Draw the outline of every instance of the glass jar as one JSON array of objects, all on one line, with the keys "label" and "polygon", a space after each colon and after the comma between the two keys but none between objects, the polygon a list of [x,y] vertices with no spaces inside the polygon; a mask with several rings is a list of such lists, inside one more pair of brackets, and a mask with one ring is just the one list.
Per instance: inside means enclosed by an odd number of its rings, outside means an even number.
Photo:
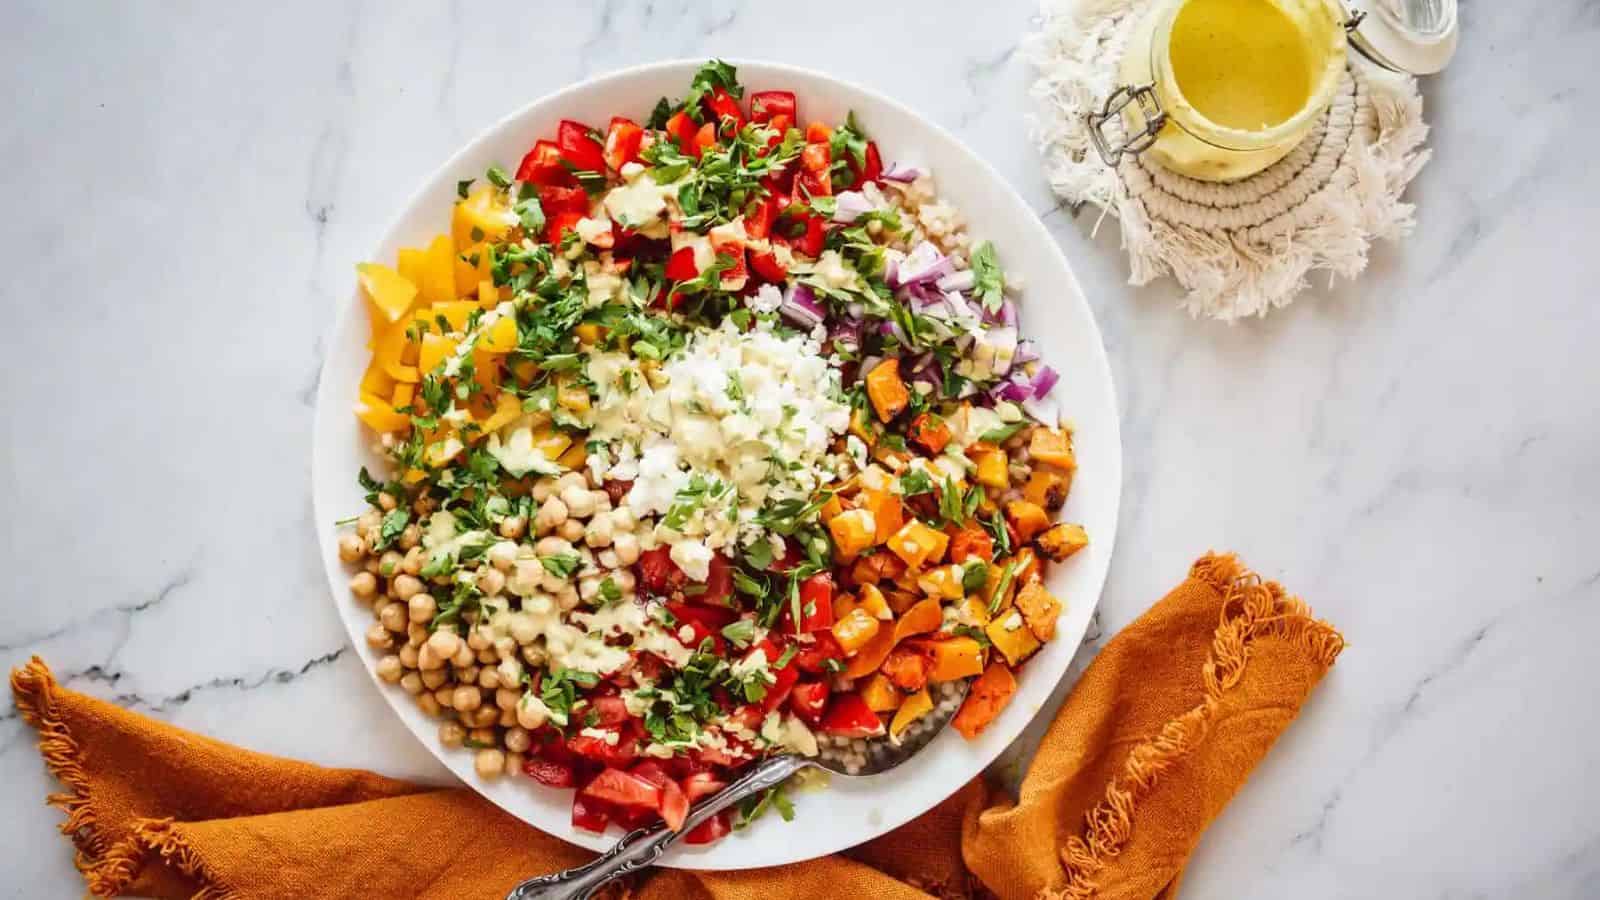
[{"label": "glass jar", "polygon": [[[1398,7],[1393,0],[1379,4],[1377,17],[1347,0],[1158,0],[1133,30],[1119,72],[1120,87],[1088,119],[1091,138],[1107,165],[1116,165],[1125,153],[1142,153],[1169,170],[1201,180],[1221,182],[1245,178],[1284,158],[1312,129],[1332,102],[1342,77],[1349,43],[1384,67],[1417,73],[1441,69],[1455,47],[1455,6],[1448,0],[1412,0]],[[1119,119],[1123,137],[1117,142],[1104,126]]]}]

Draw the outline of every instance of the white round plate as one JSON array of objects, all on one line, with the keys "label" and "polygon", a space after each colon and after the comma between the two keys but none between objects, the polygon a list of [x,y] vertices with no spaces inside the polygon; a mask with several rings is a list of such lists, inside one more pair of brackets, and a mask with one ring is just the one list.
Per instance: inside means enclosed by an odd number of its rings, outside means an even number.
[{"label": "white round plate", "polygon": [[[1067,605],[1056,635],[1023,669],[1013,703],[975,742],[949,730],[912,760],[890,773],[866,779],[834,778],[826,789],[795,795],[796,819],[786,824],[775,814],[710,846],[678,848],[663,863],[684,868],[727,870],[793,863],[842,850],[872,839],[923,813],[977,775],[1021,732],[1056,687],[1082,639],[1106,577],[1117,527],[1121,474],[1119,423],[1110,369],[1092,312],[1066,259],[1041,222],[999,174],[944,130],[890,99],[823,74],[775,64],[733,60],[746,91],[785,89],[795,92],[806,120],[840,121],[852,110],[885,159],[930,168],[944,197],[966,215],[973,238],[993,240],[1005,272],[1026,280],[1019,302],[1023,327],[1063,377],[1053,393],[1074,430],[1079,467],[1063,517],[1084,524],[1092,540],[1086,550],[1051,568],[1048,586]],[[436,171],[405,205],[369,258],[390,263],[401,246],[418,246],[447,229],[458,180],[481,175],[493,163],[512,169],[537,138],[553,136],[561,118],[603,124],[616,114],[643,121],[660,96],[682,96],[701,60],[650,64],[586,81],[525,106],[479,136]],[[333,600],[369,673],[378,658],[362,638],[373,618],[346,589],[350,574],[337,557],[335,520],[364,508],[355,473],[362,464],[382,472],[380,461],[369,450],[371,439],[350,411],[368,358],[366,314],[351,272],[352,292],[334,327],[318,390],[313,455],[313,496],[318,535]],[[619,832],[598,836],[572,828],[569,821],[571,794],[521,778],[484,782],[474,775],[471,751],[443,749],[437,741],[437,721],[426,716],[402,690],[374,680],[385,699],[416,737],[462,780],[504,809],[552,836],[599,851],[612,845]]]}]

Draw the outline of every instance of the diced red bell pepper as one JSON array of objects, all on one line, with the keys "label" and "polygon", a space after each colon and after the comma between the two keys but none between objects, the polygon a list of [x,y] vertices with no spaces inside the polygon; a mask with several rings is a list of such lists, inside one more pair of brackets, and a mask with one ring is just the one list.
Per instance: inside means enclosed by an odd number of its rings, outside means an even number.
[{"label": "diced red bell pepper", "polygon": [[809,143],[803,149],[800,156],[800,162],[803,169],[810,172],[819,172],[826,171],[831,163],[830,145],[826,143]]},{"label": "diced red bell pepper", "polygon": [[810,681],[795,684],[790,693],[788,701],[790,710],[803,721],[811,725],[816,725],[824,713],[830,692],[829,684],[825,681]]},{"label": "diced red bell pepper", "polygon": [[547,786],[562,788],[575,786],[576,780],[574,767],[567,763],[543,759],[531,756],[523,761],[523,770],[526,775]]},{"label": "diced red bell pepper", "polygon": [[726,787],[727,782],[717,778],[712,772],[698,772],[686,776],[680,785],[689,802],[693,803],[704,797],[712,795]]},{"label": "diced red bell pepper", "polygon": [[684,111],[680,110],[669,118],[665,124],[665,130],[675,141],[684,153],[694,153],[694,140],[698,127],[692,118]]},{"label": "diced red bell pepper", "polygon": [[672,253],[667,262],[664,272],[666,278],[673,281],[690,281],[700,273],[696,264],[694,251],[692,247],[682,247]]},{"label": "diced red bell pepper", "polygon": [[547,215],[545,234],[546,243],[559,247],[565,232],[570,231],[575,231],[578,222],[585,217],[583,213],[568,210]]},{"label": "diced red bell pepper", "polygon": [[762,253],[750,253],[749,258],[749,268],[763,281],[776,284],[782,284],[787,277],[787,270],[777,258],[775,254],[771,251]]},{"label": "diced red bell pepper", "polygon": [[869,141],[864,154],[865,160],[865,167],[858,173],[857,188],[867,181],[877,182],[881,180],[884,168],[881,159],[881,155],[875,142]]},{"label": "diced red bell pepper", "polygon": [[752,204],[744,218],[744,229],[747,236],[753,240],[763,240],[769,236],[772,225],[778,215],[779,209],[776,197],[770,195]]},{"label": "diced red bell pepper", "polygon": [[695,135],[691,152],[695,157],[699,157],[706,149],[714,147],[717,142],[717,134],[715,122],[707,122],[700,126]]},{"label": "diced red bell pepper", "polygon": [[713,242],[713,249],[719,259],[732,263],[720,273],[719,278],[724,289],[734,291],[742,287],[748,279],[749,270],[743,244],[736,242]]},{"label": "diced red bell pepper", "polygon": [[558,127],[556,143],[560,150],[562,159],[578,170],[603,173],[605,169],[604,146],[592,136],[592,129],[581,123],[570,120],[562,120]]},{"label": "diced red bell pepper", "polygon": [[845,653],[831,631],[825,630],[812,634],[813,640],[808,643],[797,643],[799,649],[794,659],[794,666],[804,672],[811,674],[827,673],[826,661],[833,660],[842,662],[845,658]]},{"label": "diced red bell pepper", "polygon": [[792,690],[798,681],[800,673],[797,667],[791,664],[779,669],[771,669],[776,681],[768,686],[766,692],[761,699],[760,706],[763,713],[768,713],[780,707],[788,698]]},{"label": "diced red bell pepper", "polygon": [[759,730],[766,713],[760,705],[752,703],[739,706],[727,715],[729,721],[743,728],[753,731]]},{"label": "diced red bell pepper", "polygon": [[865,738],[881,736],[885,731],[883,723],[858,693],[847,693],[833,696],[819,726],[825,733],[846,738]]},{"label": "diced red bell pepper", "polygon": [[731,831],[730,816],[729,811],[723,811],[690,830],[684,837],[684,843],[694,845],[703,845],[712,843],[727,835]]},{"label": "diced red bell pepper", "polygon": [[801,619],[797,627],[794,621],[792,604],[785,604],[780,619],[788,632],[799,634],[815,632],[830,628],[834,623],[833,604],[835,585],[831,572],[819,572],[803,580],[799,588],[799,599],[801,610]]},{"label": "diced red bell pepper", "polygon": [[561,164],[561,154],[559,148],[555,143],[541,139],[536,142],[534,146],[523,158],[516,173],[516,180],[539,185],[570,185],[576,183],[575,177]]},{"label": "diced red bell pepper", "polygon": [[718,87],[705,97],[706,107],[719,124],[722,120],[731,118],[735,123],[735,127],[742,127],[745,119],[744,114],[737,100],[730,95],[724,88]]},{"label": "diced red bell pepper", "polygon": [[796,117],[797,105],[795,93],[787,91],[764,91],[751,94],[750,111],[752,121],[759,123],[768,122],[778,116],[785,116],[791,121]]},{"label": "diced red bell pepper", "polygon": [[832,136],[832,129],[824,123],[817,121],[813,121],[807,125],[805,138],[808,143],[829,143]]},{"label": "diced red bell pepper", "polygon": [[604,158],[606,166],[614,171],[619,170],[627,163],[639,159],[644,131],[639,125],[624,117],[614,117],[610,122],[604,146]]},{"label": "diced red bell pepper", "polygon": [[823,219],[819,216],[811,215],[806,219],[804,236],[794,245],[803,253],[814,258],[819,257],[823,251],[825,239],[825,228]]},{"label": "diced red bell pepper", "polygon": [[547,217],[566,212],[577,212],[580,216],[587,215],[590,208],[589,196],[581,187],[571,187],[555,185],[540,186],[539,193],[541,207]]},{"label": "diced red bell pepper", "polygon": [[733,622],[739,617],[739,611],[724,605],[704,605],[688,601],[680,602],[675,601],[666,603],[666,608],[679,623],[698,623],[711,632],[717,632]]},{"label": "diced red bell pepper", "polygon": [[795,175],[793,194],[794,201],[802,201],[810,197],[823,196],[830,196],[832,192],[831,174],[825,169],[818,171],[802,170]]},{"label": "diced red bell pepper", "polygon": [[658,595],[666,595],[679,588],[686,582],[687,578],[681,570],[670,558],[670,548],[664,545],[642,552],[636,564],[639,583],[650,593]]},{"label": "diced red bell pepper", "polygon": [[603,770],[587,785],[580,790],[579,795],[621,807],[655,810],[659,807],[662,795],[661,787],[633,773],[615,768],[608,768]]},{"label": "diced red bell pepper", "polygon": [[576,828],[598,834],[605,831],[609,822],[609,818],[605,804],[593,798],[588,798],[579,793],[574,795],[571,813],[571,824]]}]

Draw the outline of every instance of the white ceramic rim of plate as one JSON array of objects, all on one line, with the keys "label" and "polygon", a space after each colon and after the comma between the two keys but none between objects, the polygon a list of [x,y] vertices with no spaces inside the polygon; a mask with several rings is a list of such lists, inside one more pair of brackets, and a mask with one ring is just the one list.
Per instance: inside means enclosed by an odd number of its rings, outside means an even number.
[{"label": "white ceramic rim of plate", "polygon": [[[942,195],[973,222],[977,238],[1008,230],[1025,233],[994,241],[1008,271],[1043,270],[1062,279],[1057,287],[1069,331],[1051,336],[1074,347],[1068,365],[1047,345],[1040,349],[1062,374],[1063,415],[1078,427],[1079,475],[1063,517],[1086,525],[1092,543],[1070,561],[1052,568],[1049,583],[1067,605],[1055,637],[1019,674],[1019,691],[1008,709],[974,742],[950,732],[894,772],[868,779],[835,779],[826,790],[803,792],[795,798],[798,815],[792,824],[772,819],[706,847],[680,847],[661,861],[663,865],[688,869],[734,870],[798,862],[847,849],[887,832],[933,807],[987,767],[1029,724],[1061,680],[1083,638],[1105,582],[1115,540],[1120,504],[1122,442],[1110,365],[1092,311],[1062,250],[1014,188],[990,165],[942,127],[877,92],[813,70],[765,61],[730,59],[748,89],[794,89],[804,109],[836,105],[839,94],[852,95],[845,108],[876,107],[862,118],[869,133],[879,136],[886,160],[917,161],[915,153],[954,158],[963,180],[952,179],[949,164],[932,167]],[[595,850],[610,848],[619,832],[595,835],[570,826],[570,792],[546,788],[520,776],[485,783],[474,774],[472,752],[441,747],[437,740],[438,721],[425,715],[403,691],[379,681],[372,667],[378,656],[363,640],[372,616],[348,595],[349,570],[337,557],[335,519],[361,506],[350,454],[327,452],[330,440],[370,444],[348,410],[364,360],[352,364],[366,331],[351,345],[353,320],[363,308],[353,277],[351,293],[335,320],[319,380],[313,437],[312,486],[317,535],[335,607],[372,682],[416,738],[461,780],[511,814],[560,839]],[[572,107],[575,99],[645,81],[656,96],[683,91],[703,59],[653,62],[597,76],[532,101],[475,136],[422,182],[383,231],[377,258],[390,259],[426,202],[440,195],[431,233],[443,231],[456,180],[481,175],[484,165],[465,165],[514,135],[524,147],[553,131],[559,117],[581,117]],[[899,147],[887,133],[875,134],[873,116],[899,116],[926,130],[935,147]],[[1029,276],[1019,303],[1025,324],[1044,309],[1039,300],[1045,285]],[[1028,333],[1055,332],[1050,316],[1042,330],[1037,317]],[[1017,254],[1019,241],[1032,246],[1026,263]],[[618,110],[596,108],[583,115],[610,117]]]}]

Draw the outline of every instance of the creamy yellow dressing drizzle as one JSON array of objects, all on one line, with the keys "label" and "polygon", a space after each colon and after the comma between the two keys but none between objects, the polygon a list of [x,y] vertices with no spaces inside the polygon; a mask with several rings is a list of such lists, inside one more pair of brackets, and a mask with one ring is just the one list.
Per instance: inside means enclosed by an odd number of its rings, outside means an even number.
[{"label": "creamy yellow dressing drizzle", "polygon": [[1313,63],[1308,38],[1283,10],[1269,0],[1190,0],[1179,12],[1172,27],[1168,47],[1175,81],[1189,105],[1216,124],[1245,131],[1262,130],[1281,123],[1297,114],[1310,99]]}]

